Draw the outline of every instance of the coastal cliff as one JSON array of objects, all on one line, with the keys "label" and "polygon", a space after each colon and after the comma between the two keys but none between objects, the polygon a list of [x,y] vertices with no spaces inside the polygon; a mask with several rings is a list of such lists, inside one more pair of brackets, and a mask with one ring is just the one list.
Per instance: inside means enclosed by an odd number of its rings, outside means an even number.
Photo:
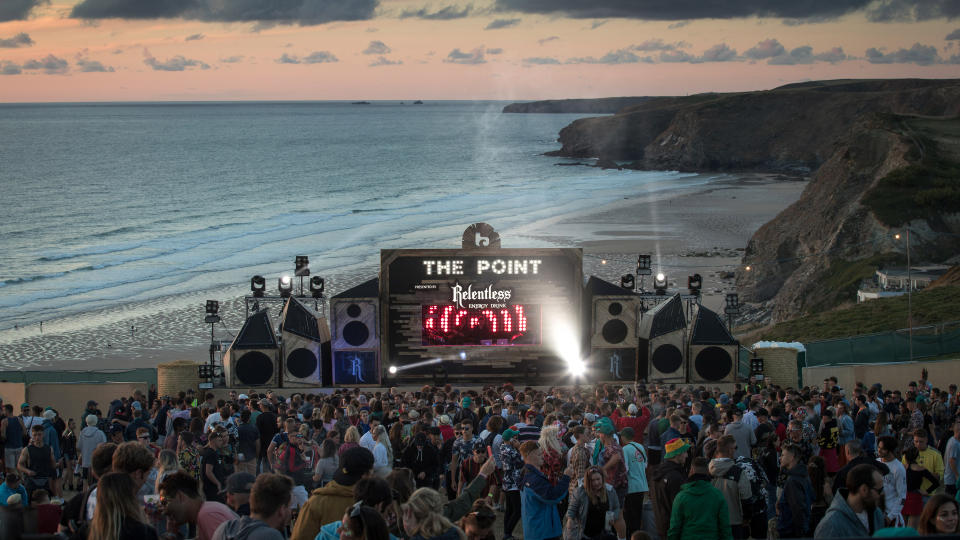
[{"label": "coastal cliff", "polygon": [[547,100],[511,104],[504,107],[502,113],[562,113],[585,114],[613,114],[626,107],[637,105],[653,98],[647,97],[609,97],[611,98],[581,99]]}]

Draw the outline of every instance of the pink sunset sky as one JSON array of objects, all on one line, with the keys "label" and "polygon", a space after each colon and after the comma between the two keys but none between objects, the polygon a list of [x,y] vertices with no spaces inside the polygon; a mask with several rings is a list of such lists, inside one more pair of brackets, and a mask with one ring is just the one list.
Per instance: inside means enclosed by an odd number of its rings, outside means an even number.
[{"label": "pink sunset sky", "polygon": [[640,95],[680,95],[699,92],[763,89],[803,80],[847,78],[960,78],[960,3],[956,0],[715,0],[481,0],[475,1],[357,0],[0,0],[0,102],[203,100],[339,100],[490,99],[513,100]]}]

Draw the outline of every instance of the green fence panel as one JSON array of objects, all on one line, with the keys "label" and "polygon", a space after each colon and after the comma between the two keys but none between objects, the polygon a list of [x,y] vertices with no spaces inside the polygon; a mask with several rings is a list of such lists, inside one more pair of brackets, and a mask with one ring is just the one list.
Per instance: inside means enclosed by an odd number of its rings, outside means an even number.
[{"label": "green fence panel", "polygon": [[899,330],[885,333],[856,336],[807,343],[807,366],[815,366],[841,364],[862,364],[909,361],[912,340],[913,359],[929,358],[950,354],[960,354],[960,322],[951,322],[936,326],[917,327],[913,329],[912,339],[908,330]]},{"label": "green fence panel", "polygon": [[863,363],[876,362],[888,362],[893,361],[893,354],[890,346],[891,339],[889,334],[876,334],[850,338],[851,346],[851,353],[849,362]]}]

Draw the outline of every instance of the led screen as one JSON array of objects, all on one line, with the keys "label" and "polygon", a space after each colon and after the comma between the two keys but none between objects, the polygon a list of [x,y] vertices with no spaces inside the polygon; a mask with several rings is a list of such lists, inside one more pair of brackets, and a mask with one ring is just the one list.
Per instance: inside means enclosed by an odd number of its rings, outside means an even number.
[{"label": "led screen", "polygon": [[541,345],[541,312],[540,305],[522,304],[482,308],[461,308],[454,305],[432,304],[434,305],[422,305],[422,345],[431,346],[488,346]]}]

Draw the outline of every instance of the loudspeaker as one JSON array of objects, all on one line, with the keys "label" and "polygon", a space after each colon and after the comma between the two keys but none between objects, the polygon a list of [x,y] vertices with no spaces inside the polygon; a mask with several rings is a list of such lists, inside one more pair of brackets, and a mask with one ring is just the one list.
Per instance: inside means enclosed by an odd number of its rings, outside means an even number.
[{"label": "loudspeaker", "polygon": [[281,356],[283,360],[282,387],[316,387],[321,385],[322,361],[322,343],[331,341],[327,320],[314,312],[298,299],[291,297],[284,306],[281,323]]},{"label": "loudspeaker", "polygon": [[668,300],[659,304],[641,315],[639,328],[640,340],[640,365],[648,364],[648,381],[667,382],[686,382],[687,346],[686,333],[687,325],[685,312],[680,294],[676,294]]},{"label": "loudspeaker", "polygon": [[279,380],[279,347],[266,308],[251,315],[247,320],[223,356],[225,381],[228,387],[277,387]]},{"label": "loudspeaker", "polygon": [[739,342],[731,335],[718,314],[702,306],[698,306],[697,312],[692,327],[689,344],[690,374],[689,381],[693,383],[731,383],[736,381],[737,369],[739,358]]},{"label": "loudspeaker", "polygon": [[636,381],[636,368],[638,352],[636,347],[627,348],[593,348],[587,366],[587,379],[591,381]]},{"label": "loudspeaker", "polygon": [[631,291],[592,276],[584,287],[585,296],[583,304],[590,307],[585,326],[590,329],[589,342],[590,357],[587,363],[587,379],[592,381],[615,380],[632,381],[636,380],[636,370],[638,338],[638,318],[640,311],[640,297]]},{"label": "loudspeaker", "polygon": [[380,350],[379,311],[379,283],[376,278],[332,297],[330,302],[332,328],[331,345],[333,358],[332,365],[333,384],[338,385],[378,385],[380,380],[379,354]]}]

